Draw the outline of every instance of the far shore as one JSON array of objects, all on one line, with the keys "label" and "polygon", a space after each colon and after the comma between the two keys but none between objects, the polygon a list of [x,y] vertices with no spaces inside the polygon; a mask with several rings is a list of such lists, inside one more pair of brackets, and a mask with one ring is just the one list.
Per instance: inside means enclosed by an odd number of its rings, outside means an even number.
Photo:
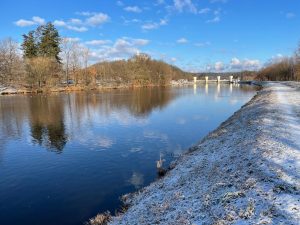
[{"label": "far shore", "polygon": [[[48,93],[69,92],[92,91],[99,91],[117,89],[132,89],[136,88],[159,87],[176,87],[189,86],[197,84],[205,84],[205,80],[198,80],[197,83],[190,81],[184,81],[186,82],[178,81],[172,81],[171,83],[167,84],[148,84],[144,85],[124,84],[110,84],[106,85],[88,86],[80,86],[72,85],[61,87],[54,87],[32,88],[28,88],[22,87],[18,88],[10,86],[4,87],[0,87],[0,95],[6,95],[29,94]],[[243,84],[254,84],[255,86],[255,82],[251,81],[241,81],[238,83]],[[208,81],[209,84],[213,83],[217,83],[218,82],[212,81]],[[227,81],[221,81],[221,83],[231,83],[226,80]]]},{"label": "far shore", "polygon": [[99,90],[99,91],[103,90],[122,89],[129,89],[145,87],[170,86],[168,85],[110,85],[106,86],[92,86],[94,87],[86,86],[77,86],[59,87],[39,88],[32,89],[30,88],[19,88],[21,89],[9,87],[1,91],[0,89],[0,95],[4,95],[25,94],[29,94],[48,93],[69,92],[91,91]]}]

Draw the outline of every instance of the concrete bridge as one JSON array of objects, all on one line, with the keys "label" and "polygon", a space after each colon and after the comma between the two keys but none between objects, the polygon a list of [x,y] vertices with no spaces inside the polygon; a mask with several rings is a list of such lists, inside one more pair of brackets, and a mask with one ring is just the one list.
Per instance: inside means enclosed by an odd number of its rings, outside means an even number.
[{"label": "concrete bridge", "polygon": [[198,80],[197,77],[194,77],[194,83],[203,82],[207,83],[210,82],[215,82],[219,83],[223,82],[232,83],[239,83],[240,81],[239,77],[238,79],[233,79],[233,76],[229,76],[229,79],[225,79],[221,80],[221,76],[217,76],[217,79],[215,80],[209,80],[209,77],[207,76],[206,75],[204,80]]}]

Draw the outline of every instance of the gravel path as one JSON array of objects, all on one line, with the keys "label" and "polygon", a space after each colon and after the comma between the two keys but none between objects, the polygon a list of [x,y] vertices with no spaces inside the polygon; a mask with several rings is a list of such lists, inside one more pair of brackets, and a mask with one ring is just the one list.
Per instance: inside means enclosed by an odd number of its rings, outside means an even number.
[{"label": "gravel path", "polygon": [[162,179],[153,183],[138,193],[127,196],[126,201],[130,206],[126,213],[112,219],[111,224],[215,224],[300,224],[300,97],[299,84],[295,83],[282,84],[275,83],[266,85],[251,101],[220,126],[217,130],[210,134],[174,164],[174,168]]}]

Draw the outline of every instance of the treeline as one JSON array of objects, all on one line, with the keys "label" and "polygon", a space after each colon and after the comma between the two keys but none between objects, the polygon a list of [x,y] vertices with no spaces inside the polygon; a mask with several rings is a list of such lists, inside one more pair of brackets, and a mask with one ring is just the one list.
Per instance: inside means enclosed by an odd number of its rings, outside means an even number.
[{"label": "treeline", "polygon": [[259,71],[256,77],[256,79],[260,80],[281,81],[300,81],[300,43],[299,46],[294,55],[290,57],[280,58],[272,62],[270,62],[263,68]]},{"label": "treeline", "polygon": [[167,64],[161,61],[153,60],[146,54],[140,54],[135,56],[128,60],[124,60],[109,62],[104,62],[89,66],[88,63],[90,53],[89,49],[81,45],[77,40],[69,38],[61,38],[58,31],[52,23],[39,26],[38,28],[23,35],[23,41],[21,45],[9,38],[0,41],[0,85],[38,89],[63,86],[89,86],[115,84],[136,85],[162,85],[166,84],[173,79],[191,79],[191,75],[182,71],[178,68]]},{"label": "treeline", "polygon": [[192,74],[190,73],[184,72],[178,68],[161,61],[151,59],[147,54],[139,54],[134,56],[128,60],[121,60],[110,62],[104,62],[96,64],[90,67],[94,74],[97,74],[97,80],[101,81],[105,86],[105,83],[129,84],[138,86],[157,85],[163,85],[167,84],[172,80],[187,79],[192,80]]}]

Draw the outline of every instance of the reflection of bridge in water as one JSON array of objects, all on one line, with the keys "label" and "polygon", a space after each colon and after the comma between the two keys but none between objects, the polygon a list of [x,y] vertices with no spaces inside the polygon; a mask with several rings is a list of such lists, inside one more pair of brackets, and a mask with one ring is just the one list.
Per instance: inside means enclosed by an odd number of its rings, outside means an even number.
[{"label": "reflection of bridge in water", "polygon": [[[197,89],[200,89],[204,87],[204,92],[207,96],[208,95],[209,89],[209,83],[211,82],[205,82],[207,83],[201,82],[195,82],[193,86],[194,90],[194,94],[197,94]],[[240,83],[232,83],[228,82],[227,85],[223,86],[223,89],[228,88],[231,94],[233,92],[233,88],[238,88],[240,87]],[[213,84],[215,91],[216,89],[216,94],[220,94],[221,92],[221,83],[224,84],[226,84],[226,82],[222,83],[223,82],[217,82],[217,84]],[[211,83],[213,83],[212,81]],[[199,93],[199,90],[198,91]]]}]

